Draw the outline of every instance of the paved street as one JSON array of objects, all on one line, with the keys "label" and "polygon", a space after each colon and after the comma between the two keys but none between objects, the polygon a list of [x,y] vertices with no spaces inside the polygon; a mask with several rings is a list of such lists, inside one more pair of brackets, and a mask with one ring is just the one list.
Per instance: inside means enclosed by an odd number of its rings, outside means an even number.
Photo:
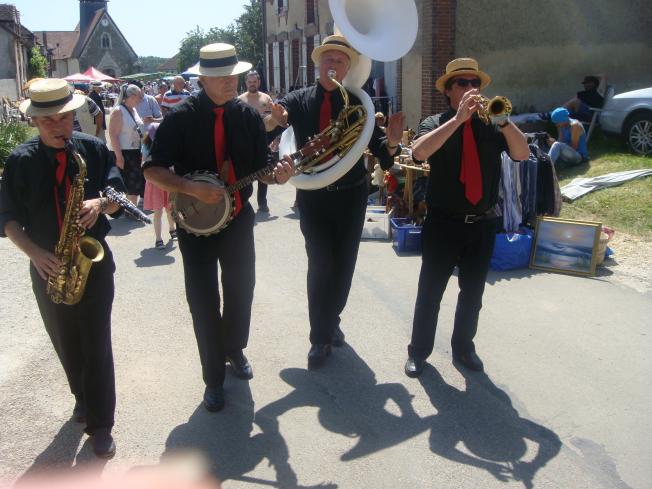
[{"label": "paved street", "polygon": [[421,379],[408,379],[403,373],[420,263],[419,256],[397,256],[389,242],[362,242],[354,283],[342,324],[348,344],[334,352],[327,367],[314,372],[305,370],[308,338],[305,249],[297,220],[289,208],[295,193],[290,185],[270,188],[270,218],[256,223],[257,281],[248,354],[256,376],[248,383],[227,375],[227,406],[221,413],[209,414],[200,404],[203,388],[197,351],[184,293],[181,257],[175,245],[164,252],[154,249],[153,230],[123,218],[115,222],[109,239],[117,264],[113,335],[118,403],[114,433],[118,448],[116,457],[105,465],[96,461],[80,425],[69,421],[73,400],[38,313],[27,274],[27,260],[5,239],[0,241],[3,277],[0,286],[0,481],[8,482],[55,466],[65,470],[75,466],[120,473],[134,466],[156,465],[168,454],[187,448],[203,452],[227,489],[260,487],[383,488],[652,488],[652,428],[649,419],[652,397],[648,379],[652,373],[650,324],[652,296],[616,283],[607,275],[592,279],[528,271],[490,275],[476,343],[487,374],[467,373],[451,365],[449,344],[457,283],[451,280],[442,305],[435,352]]}]

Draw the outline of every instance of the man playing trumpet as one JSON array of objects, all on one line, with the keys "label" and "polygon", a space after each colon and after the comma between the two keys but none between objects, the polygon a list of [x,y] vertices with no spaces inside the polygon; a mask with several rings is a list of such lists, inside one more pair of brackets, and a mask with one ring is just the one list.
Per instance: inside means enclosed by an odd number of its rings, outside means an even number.
[{"label": "man playing trumpet", "polygon": [[476,353],[473,339],[476,333],[485,281],[493,250],[498,221],[493,210],[497,200],[502,151],[507,151],[513,160],[523,160],[529,158],[529,149],[524,134],[505,116],[495,117],[489,125],[483,123],[476,114],[482,106],[481,92],[491,81],[490,76],[479,70],[477,60],[462,57],[448,63],[445,74],[436,81],[436,88],[445,95],[450,107],[448,111],[426,118],[419,126],[412,152],[414,160],[429,160],[430,174],[426,199],[428,210],[422,233],[423,249],[421,270],[405,373],[412,378],[421,374],[428,356],[432,353],[440,303],[448,281],[456,265],[458,269],[459,294],[451,343],[453,358],[467,368],[478,371],[483,370],[483,365]]}]

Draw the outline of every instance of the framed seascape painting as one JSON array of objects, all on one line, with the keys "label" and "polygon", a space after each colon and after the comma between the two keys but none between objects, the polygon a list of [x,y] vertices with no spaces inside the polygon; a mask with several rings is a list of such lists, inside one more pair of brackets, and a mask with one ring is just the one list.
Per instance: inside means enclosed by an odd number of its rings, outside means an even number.
[{"label": "framed seascape painting", "polygon": [[594,275],[597,262],[597,252],[602,223],[543,217],[538,219],[536,229],[530,264],[531,268],[556,272],[587,276]]}]

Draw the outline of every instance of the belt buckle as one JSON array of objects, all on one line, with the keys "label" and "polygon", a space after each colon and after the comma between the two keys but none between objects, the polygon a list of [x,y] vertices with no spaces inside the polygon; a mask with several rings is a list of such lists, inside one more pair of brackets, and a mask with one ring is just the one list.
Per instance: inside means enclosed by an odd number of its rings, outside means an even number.
[{"label": "belt buckle", "polygon": [[464,216],[464,223],[467,224],[471,224],[476,222],[477,215],[473,214],[469,214]]}]

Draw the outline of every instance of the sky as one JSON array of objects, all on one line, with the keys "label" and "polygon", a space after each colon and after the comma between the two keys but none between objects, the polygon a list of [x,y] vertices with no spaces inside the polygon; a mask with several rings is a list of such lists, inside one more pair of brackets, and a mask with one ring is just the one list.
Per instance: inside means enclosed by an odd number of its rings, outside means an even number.
[{"label": "sky", "polygon": [[[206,31],[212,27],[226,27],[244,12],[243,6],[250,0],[203,0],[179,1],[163,0],[159,1],[119,0],[108,0],[108,11],[130,44],[139,56],[156,56],[168,58],[176,54],[181,41],[189,31],[194,30],[197,25]],[[19,11],[22,25],[32,31],[73,31],[79,20],[79,0],[6,0],[1,3],[14,4]]]}]

